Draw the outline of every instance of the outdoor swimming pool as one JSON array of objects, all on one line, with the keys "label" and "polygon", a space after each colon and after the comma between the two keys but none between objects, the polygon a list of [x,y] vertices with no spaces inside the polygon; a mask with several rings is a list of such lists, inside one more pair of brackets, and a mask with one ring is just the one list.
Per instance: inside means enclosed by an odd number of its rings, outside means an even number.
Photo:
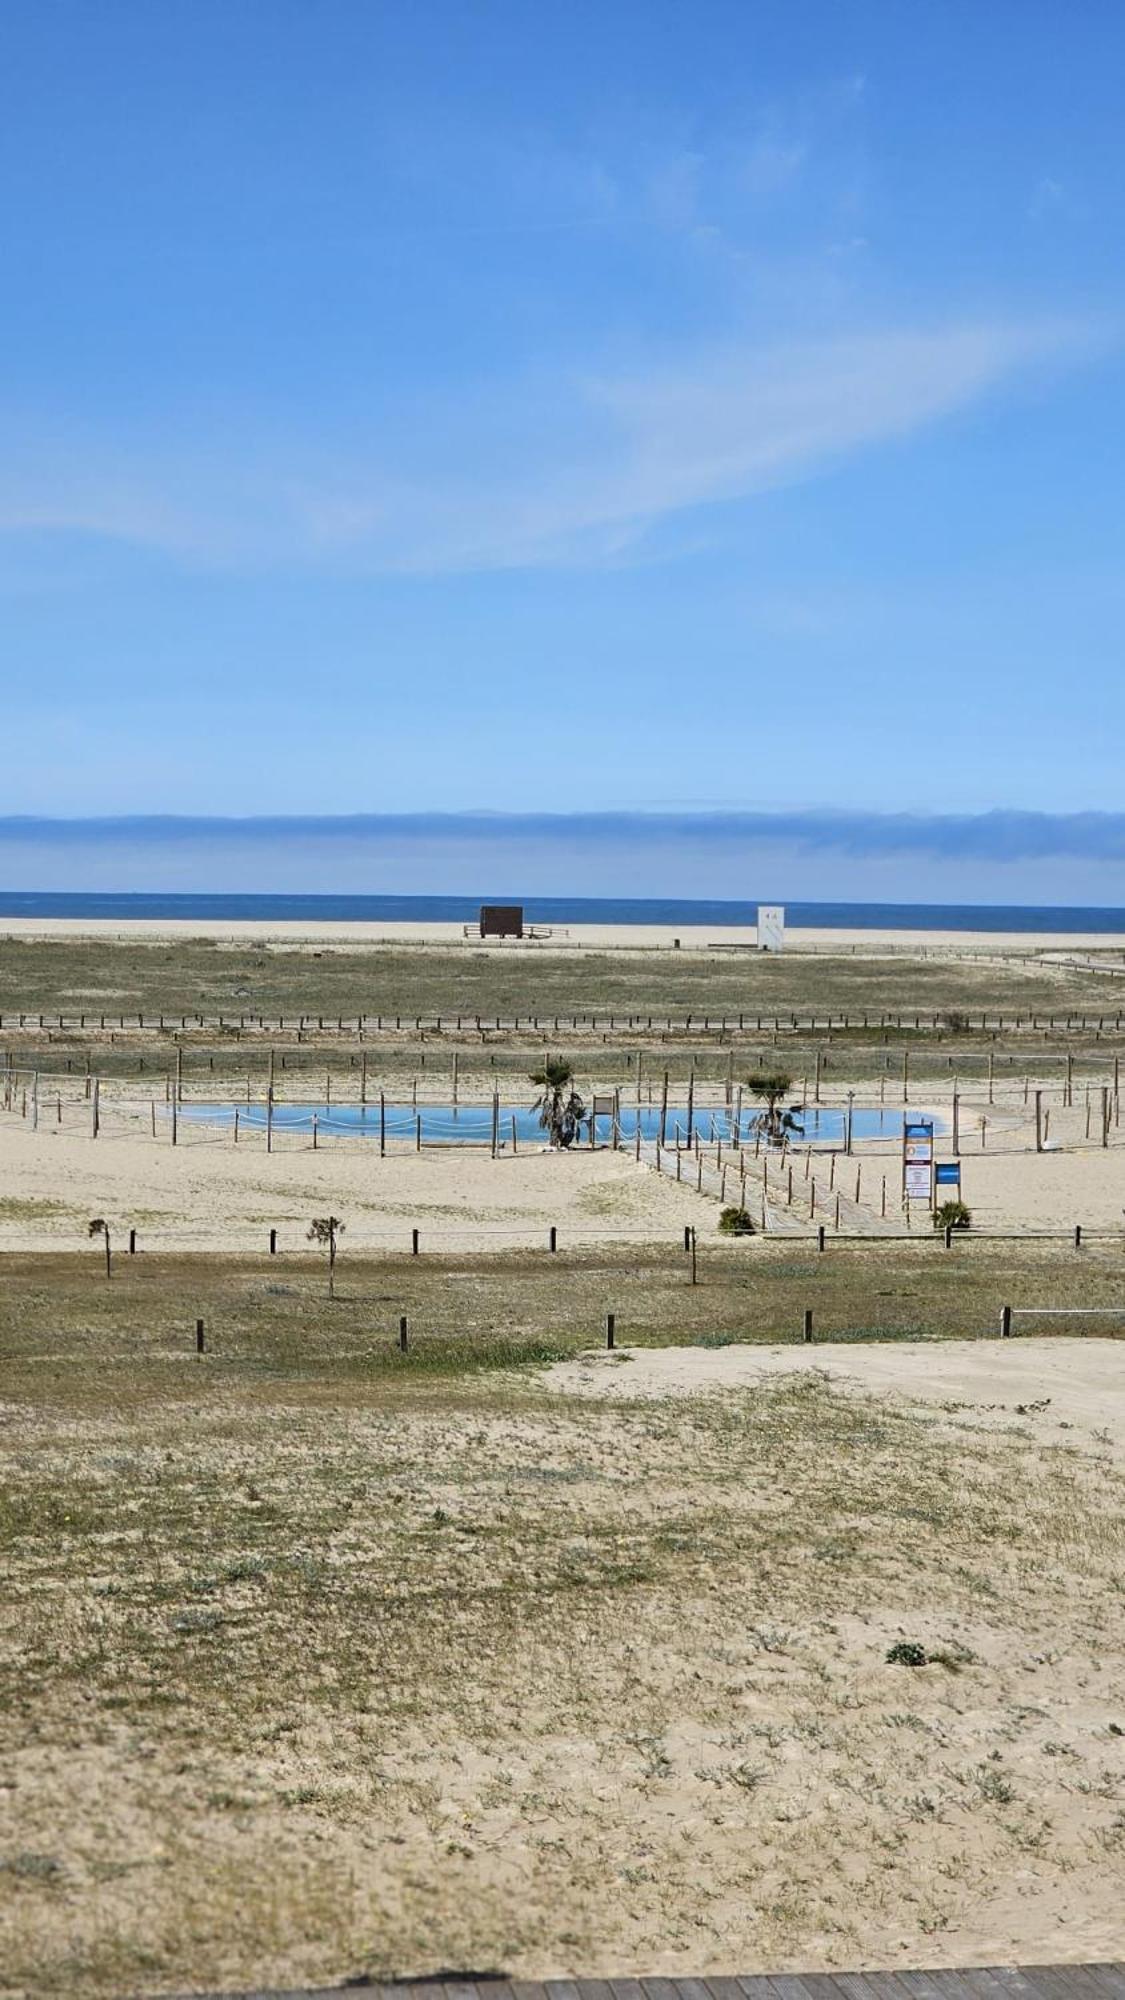
[{"label": "outdoor swimming pool", "polygon": [[[352,1135],[400,1143],[491,1145],[494,1109],[490,1101],[461,1103],[377,1104],[276,1104],[271,1121],[275,1134],[313,1132],[325,1135]],[[687,1105],[668,1106],[664,1143],[673,1147],[696,1135],[703,1142],[754,1144],[756,1111],[745,1106],[736,1133],[734,1115],[722,1107],[696,1106],[689,1124]],[[246,1104],[218,1103],[182,1103],[178,1115],[184,1120],[232,1125],[237,1111],[241,1130],[265,1129],[267,1110],[261,1101]],[[802,1112],[803,1130],[791,1143],[832,1147],[844,1144],[847,1114],[842,1107],[810,1106]],[[509,1147],[514,1131],[517,1145],[540,1146],[546,1141],[536,1113],[525,1104],[500,1103],[498,1125],[499,1143]],[[855,1106],[852,1116],[853,1140],[901,1139],[904,1111],[885,1107]],[[620,1143],[626,1147],[635,1141],[638,1118],[637,1106],[622,1103],[618,1120]],[[641,1139],[652,1142],[660,1136],[660,1107],[642,1106],[639,1113]],[[612,1144],[612,1118],[601,1114],[595,1119],[594,1140],[599,1145]],[[589,1145],[589,1120],[585,1121],[580,1143]]]}]

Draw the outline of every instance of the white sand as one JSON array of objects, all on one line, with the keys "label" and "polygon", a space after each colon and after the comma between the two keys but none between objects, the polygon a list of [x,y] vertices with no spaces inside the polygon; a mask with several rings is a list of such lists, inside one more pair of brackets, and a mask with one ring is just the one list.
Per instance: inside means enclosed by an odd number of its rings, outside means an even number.
[{"label": "white sand", "polygon": [[[398,1243],[413,1225],[466,1248],[528,1243],[554,1222],[576,1242],[610,1234],[662,1240],[688,1222],[713,1231],[717,1209],[713,1172],[707,1196],[636,1165],[631,1154],[581,1150],[563,1157],[532,1146],[493,1161],[484,1147],[425,1148],[419,1155],[399,1141],[382,1160],[371,1138],[330,1138],[314,1152],[309,1133],[276,1133],[270,1155],[260,1128],[234,1142],[232,1128],[182,1119],[174,1149],[164,1103],[157,1105],[157,1138],[152,1139],[146,1101],[103,1094],[101,1136],[94,1141],[79,1079],[71,1079],[60,1127],[50,1091],[43,1100],[38,1134],[26,1118],[0,1113],[0,1248],[30,1248],[78,1241],[90,1214],[108,1214],[123,1229],[135,1224],[152,1247],[256,1247],[264,1227],[277,1226],[291,1248],[293,1228],[328,1202],[349,1217],[349,1241],[374,1246]],[[1088,1232],[1121,1231],[1125,1250],[1125,1127],[1112,1126],[1109,1149],[1083,1144],[1084,1110],[1052,1111],[1052,1122],[1068,1148],[1034,1153],[1034,1125],[1020,1105],[989,1108],[989,1147],[982,1152],[973,1109],[962,1103],[962,1191],[979,1232],[1070,1234],[1078,1223]],[[880,1180],[886,1175],[895,1220],[901,1156],[897,1142],[885,1139],[857,1144],[855,1161],[839,1165],[837,1184],[846,1197],[860,1168],[865,1210],[846,1202],[845,1228],[877,1227]],[[794,1215],[807,1225],[807,1187],[796,1155]],[[813,1166],[822,1194],[829,1178],[828,1157],[820,1152]],[[937,1098],[928,1108],[949,1123],[949,1104]],[[951,1156],[949,1130],[938,1137],[938,1157]],[[781,1204],[774,1216],[781,1227],[790,1213]]]},{"label": "white sand", "polygon": [[[1016,1230],[1069,1231],[1078,1223],[1088,1230],[1125,1230],[1125,1146],[1119,1143],[1108,1151],[994,1153],[962,1159],[962,1196],[972,1210],[975,1227],[988,1231]],[[1123,1265],[1122,1299],[1125,1303],[1125,1269]]]},{"label": "white sand", "polygon": [[603,1151],[562,1154],[539,1149],[493,1159],[485,1148],[379,1154],[378,1144],[365,1139],[312,1150],[308,1137],[279,1141],[268,1155],[262,1134],[238,1145],[204,1127],[183,1127],[179,1146],[141,1134],[91,1136],[57,1131],[46,1121],[37,1135],[22,1121],[0,1118],[0,1248],[77,1248],[86,1243],[89,1218],[105,1216],[119,1245],[133,1225],[145,1249],[264,1249],[270,1226],[278,1227],[280,1250],[303,1248],[309,1220],[331,1208],[346,1219],[346,1248],[409,1248],[412,1227],[422,1230],[424,1247],[491,1250],[544,1242],[550,1224],[558,1225],[560,1245],[622,1237],[672,1241],[688,1222],[713,1229],[716,1203],[635,1163],[627,1153]]},{"label": "white sand", "polygon": [[[158,943],[195,938],[296,946],[307,944],[365,947],[383,943],[483,946],[473,927],[467,939],[463,924],[428,922],[330,922],[262,920],[206,920],[4,917],[0,919],[0,937],[28,939],[94,938]],[[870,929],[803,929],[795,926],[786,932],[786,949],[926,952],[938,954],[952,950],[999,954],[1035,951],[1124,950],[1125,934],[1000,932]],[[685,951],[727,946],[756,946],[756,927],[637,924],[580,924],[557,927],[551,940],[488,940],[488,950],[542,950],[564,946],[604,949],[672,949],[677,937]]]}]

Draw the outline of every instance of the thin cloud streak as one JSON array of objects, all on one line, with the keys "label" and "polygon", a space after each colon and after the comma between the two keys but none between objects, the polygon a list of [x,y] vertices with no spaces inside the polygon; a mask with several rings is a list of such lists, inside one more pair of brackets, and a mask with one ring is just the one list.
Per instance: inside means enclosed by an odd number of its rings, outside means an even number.
[{"label": "thin cloud streak", "polygon": [[789,347],[710,349],[659,368],[494,385],[425,411],[421,445],[417,411],[377,412],[354,429],[371,440],[362,452],[344,437],[275,437],[266,426],[240,437],[145,436],[116,442],[112,454],[87,435],[61,456],[25,437],[0,484],[0,532],[98,536],[208,567],[266,569],[283,563],[350,574],[434,574],[511,568],[582,567],[643,558],[651,535],[698,509],[735,503],[842,465],[864,451],[905,439],[980,403],[1037,368],[1076,366],[1106,349],[1107,330],[1091,321],[972,321],[933,329],[887,330]]}]

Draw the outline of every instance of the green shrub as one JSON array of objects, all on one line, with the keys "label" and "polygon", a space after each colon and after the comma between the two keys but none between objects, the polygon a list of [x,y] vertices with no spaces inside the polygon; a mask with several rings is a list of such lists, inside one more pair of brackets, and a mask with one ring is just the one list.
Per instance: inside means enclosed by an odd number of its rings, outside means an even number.
[{"label": "green shrub", "polygon": [[948,1227],[957,1230],[968,1230],[972,1223],[971,1211],[965,1203],[959,1199],[950,1199],[941,1204],[934,1212],[933,1219],[934,1229],[943,1230]]},{"label": "green shrub", "polygon": [[726,1235],[737,1236],[751,1235],[755,1233],[755,1225],[747,1210],[736,1206],[727,1206],[721,1212],[718,1223],[718,1231]]},{"label": "green shrub", "polygon": [[885,1657],[888,1663],[899,1664],[914,1668],[923,1667],[929,1663],[929,1657],[924,1647],[917,1642],[899,1641],[888,1649]]}]

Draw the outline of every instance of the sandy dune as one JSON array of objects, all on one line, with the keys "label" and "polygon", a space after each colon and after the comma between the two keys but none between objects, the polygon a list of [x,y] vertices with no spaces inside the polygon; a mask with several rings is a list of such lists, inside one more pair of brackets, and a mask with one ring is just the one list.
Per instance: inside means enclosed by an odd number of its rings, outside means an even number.
[{"label": "sandy dune", "polygon": [[1019,1418],[1052,1444],[1064,1443],[1069,1430],[1076,1444],[1107,1446],[1125,1459],[1125,1341],[1091,1337],[975,1342],[817,1343],[810,1347],[733,1345],[717,1349],[675,1347],[595,1351],[550,1368],[545,1379],[557,1391],[628,1400],[661,1399],[752,1387],[772,1376],[815,1370],[844,1387],[939,1405],[946,1412],[960,1411],[984,1428],[1007,1427]]}]

